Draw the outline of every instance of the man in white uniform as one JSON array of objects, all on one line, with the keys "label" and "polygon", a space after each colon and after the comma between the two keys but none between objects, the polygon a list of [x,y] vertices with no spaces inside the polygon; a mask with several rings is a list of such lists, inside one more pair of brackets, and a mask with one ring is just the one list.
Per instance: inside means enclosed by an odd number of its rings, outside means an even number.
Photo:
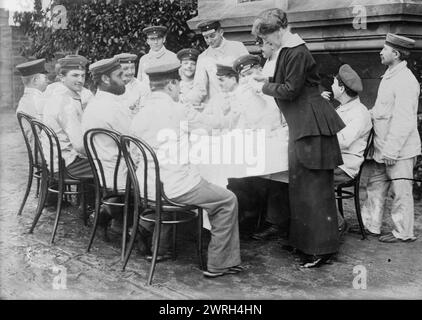
[{"label": "man in white uniform", "polygon": [[[83,143],[82,116],[83,111],[80,94],[84,85],[86,72],[85,71],[87,60],[85,57],[78,55],[69,55],[58,60],[61,67],[60,71],[62,82],[57,84],[60,88],[54,91],[46,100],[43,116],[43,123],[51,128],[56,134],[60,142],[62,157],[69,173],[74,176],[92,176],[91,168],[86,157]],[[44,151],[49,158],[48,141],[43,141]],[[57,171],[58,166],[57,157],[55,153],[54,165]]]},{"label": "man in white uniform", "polygon": [[144,71],[149,67],[155,65],[165,64],[175,60],[176,54],[166,49],[164,45],[166,39],[166,35],[167,29],[165,26],[151,26],[143,29],[143,33],[146,34],[147,39],[147,43],[150,47],[150,51],[146,54],[141,57],[139,61],[138,72],[136,77],[148,87],[149,82],[148,77]]},{"label": "man in white uniform", "polygon": [[[178,62],[154,67],[145,70],[149,76],[152,93],[148,97],[143,107],[133,121],[131,129],[134,136],[141,138],[149,144],[155,151],[159,159],[161,179],[166,195],[178,203],[197,205],[207,210],[211,226],[211,240],[208,247],[207,271],[203,271],[204,276],[212,278],[242,271],[240,255],[237,213],[238,209],[236,197],[232,192],[212,184],[203,179],[195,166],[190,163],[188,159],[180,159],[177,154],[187,155],[189,151],[189,129],[182,124],[190,121],[186,115],[186,107],[178,102],[180,89],[179,82],[180,77],[179,72],[180,63]],[[159,255],[164,259],[170,246],[169,235],[170,228],[163,227]],[[153,163],[149,162],[150,169],[147,179],[150,199],[155,199],[155,180]],[[137,170],[138,180],[143,181],[143,169],[141,165]],[[151,232],[154,224],[143,224],[143,227]],[[176,154],[170,152],[166,152],[167,148],[173,148],[177,150]],[[169,133],[167,139],[163,139],[162,134]]]},{"label": "man in white uniform", "polygon": [[[91,64],[89,68],[97,88],[97,92],[88,105],[82,117],[82,127],[84,132],[94,128],[101,128],[116,131],[122,134],[130,134],[129,130],[131,122],[131,117],[126,106],[121,103],[121,98],[125,91],[125,85],[123,79],[123,72],[119,59],[114,58],[110,59],[104,59]],[[105,185],[104,187],[113,188],[114,182],[114,175],[116,164],[118,157],[118,148],[112,139],[104,135],[97,135],[94,140],[95,146],[104,171]],[[113,217],[112,228],[117,231],[122,231],[122,210],[113,206],[104,206],[101,213],[107,213],[109,217],[101,216],[104,218],[103,222],[107,231],[108,221]],[[126,185],[126,179],[127,169],[123,159],[121,159],[117,177],[116,185],[119,190],[124,190]],[[123,202],[117,197],[106,199],[110,202]]]},{"label": "man in white uniform", "polygon": [[242,42],[226,40],[223,36],[224,32],[219,21],[204,21],[197,26],[200,30],[205,40],[209,47],[205,51],[200,54],[198,58],[194,80],[194,88],[188,98],[192,104],[198,106],[202,103],[206,103],[217,94],[221,92],[221,90],[218,79],[216,75],[217,70],[216,63],[233,65],[234,60],[243,55],[248,54],[248,51]]},{"label": "man in white uniform", "polygon": [[399,242],[410,242],[415,240],[414,231],[414,203],[412,189],[413,169],[417,156],[421,154],[421,142],[417,127],[417,114],[420,91],[420,86],[416,78],[407,66],[406,60],[415,44],[414,40],[404,37],[388,33],[384,47],[380,54],[382,64],[388,66],[379,86],[377,99],[371,113],[375,133],[374,138],[374,147],[373,162],[371,167],[372,171],[367,188],[368,196],[362,208],[362,216],[365,227],[373,235],[380,235],[386,198],[390,188],[393,198],[391,212],[394,228],[391,233],[379,237],[379,241],[388,243]]},{"label": "man in white uniform", "polygon": [[181,63],[180,72],[181,79],[180,84],[180,97],[179,101],[182,103],[186,103],[188,102],[187,98],[193,88],[194,81],[194,77],[196,69],[197,60],[200,53],[199,51],[193,48],[187,48],[181,50],[176,54]]},{"label": "man in white uniform", "polygon": [[123,73],[122,80],[124,81],[126,90],[125,90],[124,94],[119,96],[123,104],[127,105],[130,113],[133,117],[138,111],[142,104],[142,100],[150,91],[148,86],[140,81],[135,77],[136,68],[135,67],[135,62],[137,58],[137,55],[129,53],[120,53],[122,54],[115,55],[114,58],[119,60],[122,68]]},{"label": "man in white uniform", "polygon": [[[363,91],[363,87],[361,79],[357,73],[348,65],[344,64],[339,69],[338,73],[334,78],[332,86],[333,97],[340,103],[336,110],[338,114],[347,126],[337,133],[337,136],[343,160],[343,164],[334,170],[334,182],[335,186],[348,181],[356,177],[364,160],[363,156],[372,125],[371,116],[366,106],[361,103],[358,94]],[[346,231],[347,224],[339,213],[338,217],[340,234]],[[326,91],[321,94],[325,99],[329,100],[330,93]],[[359,226],[353,226],[350,231],[355,232],[361,232]]]},{"label": "man in white uniform", "polygon": [[16,68],[21,75],[21,78],[24,85],[24,92],[18,104],[16,112],[23,112],[37,119],[42,119],[42,92],[44,92],[49,82],[47,76],[47,72],[45,69],[45,59],[38,59],[17,65]]}]

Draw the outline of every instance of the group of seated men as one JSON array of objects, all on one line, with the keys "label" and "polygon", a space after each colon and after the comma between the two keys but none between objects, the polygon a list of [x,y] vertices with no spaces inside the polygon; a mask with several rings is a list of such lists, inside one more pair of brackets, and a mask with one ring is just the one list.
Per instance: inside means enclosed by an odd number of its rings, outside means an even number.
[{"label": "group of seated men", "polygon": [[[239,241],[238,202],[242,197],[242,187],[235,188],[247,180],[230,180],[236,194],[224,187],[232,172],[225,172],[222,177],[223,185],[212,179],[221,171],[218,165],[206,170],[187,161],[180,161],[179,154],[190,154],[189,136],[199,131],[206,135],[215,129],[223,130],[244,129],[265,129],[265,170],[255,176],[266,179],[266,222],[263,229],[251,235],[255,239],[268,239],[281,234],[288,223],[287,189],[285,180],[288,133],[286,123],[274,102],[253,89],[253,75],[259,73],[270,75],[274,70],[274,61],[279,54],[262,44],[262,51],[267,60],[263,70],[258,56],[247,54],[239,42],[225,40],[220,25],[211,21],[200,28],[209,46],[203,53],[191,48],[183,49],[172,55],[163,45],[165,38],[162,27],[152,27],[144,29],[152,50],[140,60],[137,80],[135,76],[136,54],[124,53],[89,64],[89,69],[97,89],[95,95],[84,87],[88,59],[79,55],[68,55],[58,61],[57,83],[48,84],[43,59],[28,62],[17,66],[26,88],[17,110],[31,115],[41,120],[57,134],[66,168],[74,176],[82,176],[92,173],[83,145],[83,136],[86,131],[93,128],[110,129],[139,138],[147,142],[159,154],[161,179],[167,196],[177,202],[199,206],[206,210],[211,230],[211,238],[208,248],[207,270],[203,273],[207,278],[242,272]],[[361,78],[349,65],[343,65],[339,70],[332,86],[333,96],[341,105],[336,109],[346,126],[338,135],[344,162],[335,172],[335,182],[340,183],[356,177],[363,160],[363,154],[372,125],[370,111],[360,102],[358,94],[363,90]],[[108,139],[99,137],[96,141],[107,179],[112,179],[117,153],[116,146]],[[170,256],[170,229],[163,227],[158,260],[163,260]],[[144,253],[150,257],[150,240],[154,225],[142,222],[140,238],[144,244]],[[217,59],[219,54],[225,56],[224,50],[237,54],[229,60]],[[148,177],[150,197],[154,198],[154,178]],[[159,152],[168,149],[169,144],[177,145],[177,154]],[[143,170],[141,166],[137,170],[138,180],[143,181]],[[162,132],[169,129],[173,134],[162,140]],[[123,189],[126,179],[123,175],[118,180]],[[343,231],[345,223],[341,221],[339,227]],[[328,99],[329,93],[321,93]],[[162,45],[153,50],[157,43]]]}]

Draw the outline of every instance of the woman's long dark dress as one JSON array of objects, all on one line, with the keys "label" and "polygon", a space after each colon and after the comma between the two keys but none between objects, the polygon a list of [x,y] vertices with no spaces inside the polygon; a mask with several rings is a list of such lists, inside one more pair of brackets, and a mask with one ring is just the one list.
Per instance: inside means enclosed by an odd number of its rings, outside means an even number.
[{"label": "woman's long dark dress", "polygon": [[278,106],[285,117],[289,127],[289,195],[291,214],[289,237],[290,245],[309,255],[331,254],[337,252],[339,247],[339,240],[338,225],[333,182],[333,169],[343,163],[336,133],[343,128],[344,124],[331,105],[320,96],[320,79],[316,69],[316,64],[310,52],[299,36],[290,34],[289,45],[281,49],[277,62],[274,76],[263,88],[263,93],[274,97]]}]

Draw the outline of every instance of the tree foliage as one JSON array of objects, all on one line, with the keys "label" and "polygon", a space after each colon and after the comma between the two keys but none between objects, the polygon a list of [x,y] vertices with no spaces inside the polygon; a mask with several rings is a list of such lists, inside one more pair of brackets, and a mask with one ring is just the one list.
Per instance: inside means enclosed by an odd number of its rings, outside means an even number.
[{"label": "tree foliage", "polygon": [[136,53],[140,56],[148,51],[145,35],[142,33],[142,29],[150,25],[165,25],[168,29],[166,47],[175,52],[185,47],[195,47],[202,50],[204,44],[202,38],[190,30],[186,22],[197,14],[197,0],[186,1],[180,0],[97,0],[53,0],[51,8],[57,5],[63,5],[67,11],[67,29],[56,29],[52,27],[52,21],[58,17],[52,15],[50,9],[42,10],[41,5],[41,0],[36,0],[35,12],[16,13],[14,18],[19,24],[24,33],[30,37],[32,43],[27,47],[23,48],[23,56],[29,56],[42,57],[48,60],[53,59],[56,52],[77,53],[86,57],[92,62],[103,58],[107,58],[122,52],[129,52]]}]

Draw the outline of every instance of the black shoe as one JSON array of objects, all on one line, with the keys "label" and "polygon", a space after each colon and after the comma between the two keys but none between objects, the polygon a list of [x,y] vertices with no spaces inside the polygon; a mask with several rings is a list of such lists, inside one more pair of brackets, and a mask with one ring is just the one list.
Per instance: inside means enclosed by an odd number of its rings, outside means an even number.
[{"label": "black shoe", "polygon": [[277,239],[281,237],[280,228],[275,225],[271,224],[263,230],[259,232],[255,233],[251,236],[252,239],[257,240],[272,240]]},{"label": "black shoe", "polygon": [[301,268],[318,268],[325,264],[332,264],[331,260],[332,256],[331,254],[327,254],[325,255],[315,255],[311,256],[307,255],[304,260],[300,265]]}]

